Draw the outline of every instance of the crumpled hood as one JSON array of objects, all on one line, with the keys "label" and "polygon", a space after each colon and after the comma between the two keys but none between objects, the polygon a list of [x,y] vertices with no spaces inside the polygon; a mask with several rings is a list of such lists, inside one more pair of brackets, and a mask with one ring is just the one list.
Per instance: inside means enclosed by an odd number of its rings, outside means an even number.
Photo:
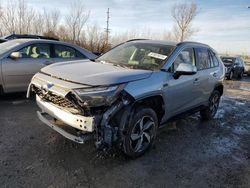
[{"label": "crumpled hood", "polygon": [[85,61],[80,61],[71,61],[60,63],[56,63],[41,69],[41,72],[52,76],[61,79],[66,80],[77,83],[94,86],[107,85],[111,85],[123,83],[147,78],[153,73],[149,70],[141,70],[131,69],[120,67],[114,66],[110,64],[104,64],[92,62],[87,60]]}]

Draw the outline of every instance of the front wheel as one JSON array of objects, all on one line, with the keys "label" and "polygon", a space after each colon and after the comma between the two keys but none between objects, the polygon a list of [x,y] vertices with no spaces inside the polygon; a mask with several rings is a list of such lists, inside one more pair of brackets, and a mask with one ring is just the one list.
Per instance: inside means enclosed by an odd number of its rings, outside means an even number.
[{"label": "front wheel", "polygon": [[156,114],[154,110],[150,108],[146,107],[139,107],[135,112],[131,118],[131,120],[128,126],[128,130],[125,136],[125,138],[123,144],[123,150],[125,154],[126,155],[132,158],[134,158],[138,157],[142,155],[152,146],[156,136],[158,124],[158,119]]},{"label": "front wheel", "polygon": [[215,92],[214,90],[211,96],[210,95],[209,103],[208,107],[207,107],[204,109],[200,111],[200,116],[201,114],[202,119],[206,120],[210,120],[213,119],[217,111],[219,106],[220,100],[221,95],[219,91],[215,90]]}]

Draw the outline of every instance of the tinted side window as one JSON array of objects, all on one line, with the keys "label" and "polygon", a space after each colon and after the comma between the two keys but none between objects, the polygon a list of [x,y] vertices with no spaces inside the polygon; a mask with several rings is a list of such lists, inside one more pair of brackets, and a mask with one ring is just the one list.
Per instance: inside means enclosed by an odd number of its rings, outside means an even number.
[{"label": "tinted side window", "polygon": [[51,58],[50,47],[50,45],[48,44],[31,44],[33,45],[28,45],[30,46],[25,47],[18,51],[22,54],[22,58]]},{"label": "tinted side window", "polygon": [[194,52],[193,48],[189,48],[182,50],[175,60],[171,67],[170,73],[171,72],[175,72],[180,63],[186,63],[190,64],[195,65],[195,59]]},{"label": "tinted side window", "polygon": [[215,67],[219,66],[219,62],[217,58],[215,53],[211,51],[209,51],[210,57],[210,67]]},{"label": "tinted side window", "polygon": [[235,63],[237,65],[241,64],[240,63],[238,58],[236,58]]},{"label": "tinted side window", "polygon": [[63,45],[54,45],[55,54],[55,58],[85,58],[85,56],[81,54],[81,53],[77,51],[73,48]]},{"label": "tinted side window", "polygon": [[210,68],[210,59],[209,54],[207,49],[203,48],[198,48],[200,49],[196,49],[197,55],[197,68],[198,70],[202,70],[205,69]]},{"label": "tinted side window", "polygon": [[241,58],[240,61],[241,66],[244,66],[244,62]]}]

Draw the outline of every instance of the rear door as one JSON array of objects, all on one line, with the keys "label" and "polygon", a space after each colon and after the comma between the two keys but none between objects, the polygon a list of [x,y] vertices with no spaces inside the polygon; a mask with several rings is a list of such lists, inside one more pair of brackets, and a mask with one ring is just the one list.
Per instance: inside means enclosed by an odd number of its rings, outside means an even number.
[{"label": "rear door", "polygon": [[51,58],[51,48],[50,44],[42,43],[38,44],[32,44],[25,47],[17,51],[21,53],[22,57],[17,59],[13,59],[9,57],[6,58],[2,60],[2,68],[4,84],[4,88],[6,92],[11,92],[26,91],[31,79],[35,73],[39,72],[40,69],[54,62]]},{"label": "rear door", "polygon": [[207,102],[217,82],[219,74],[219,68],[218,70],[219,63],[215,55],[210,49],[203,47],[198,47],[200,48],[195,48],[197,63],[197,67],[198,71],[197,73],[199,77],[199,84],[200,94],[197,99],[198,100],[200,104]]},{"label": "rear door", "polygon": [[53,44],[53,56],[54,62],[72,61],[74,60],[87,59],[87,57],[83,54],[74,48],[72,47],[60,44]]}]

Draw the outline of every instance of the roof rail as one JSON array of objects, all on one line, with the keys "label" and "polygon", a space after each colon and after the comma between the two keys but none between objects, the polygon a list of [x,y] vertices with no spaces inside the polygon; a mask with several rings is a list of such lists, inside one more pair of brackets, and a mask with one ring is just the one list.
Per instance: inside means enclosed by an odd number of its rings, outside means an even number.
[{"label": "roof rail", "polygon": [[203,43],[191,41],[182,41],[184,42],[180,42],[176,45],[187,44],[195,44],[207,46],[209,45]]},{"label": "roof rail", "polygon": [[148,39],[132,39],[125,42],[128,42],[140,40],[150,40]]},{"label": "roof rail", "polygon": [[8,40],[16,39],[25,38],[40,39],[55,40],[57,40],[58,42],[59,39],[53,37],[49,37],[37,35],[29,34],[12,34],[8,35],[1,38]]}]

